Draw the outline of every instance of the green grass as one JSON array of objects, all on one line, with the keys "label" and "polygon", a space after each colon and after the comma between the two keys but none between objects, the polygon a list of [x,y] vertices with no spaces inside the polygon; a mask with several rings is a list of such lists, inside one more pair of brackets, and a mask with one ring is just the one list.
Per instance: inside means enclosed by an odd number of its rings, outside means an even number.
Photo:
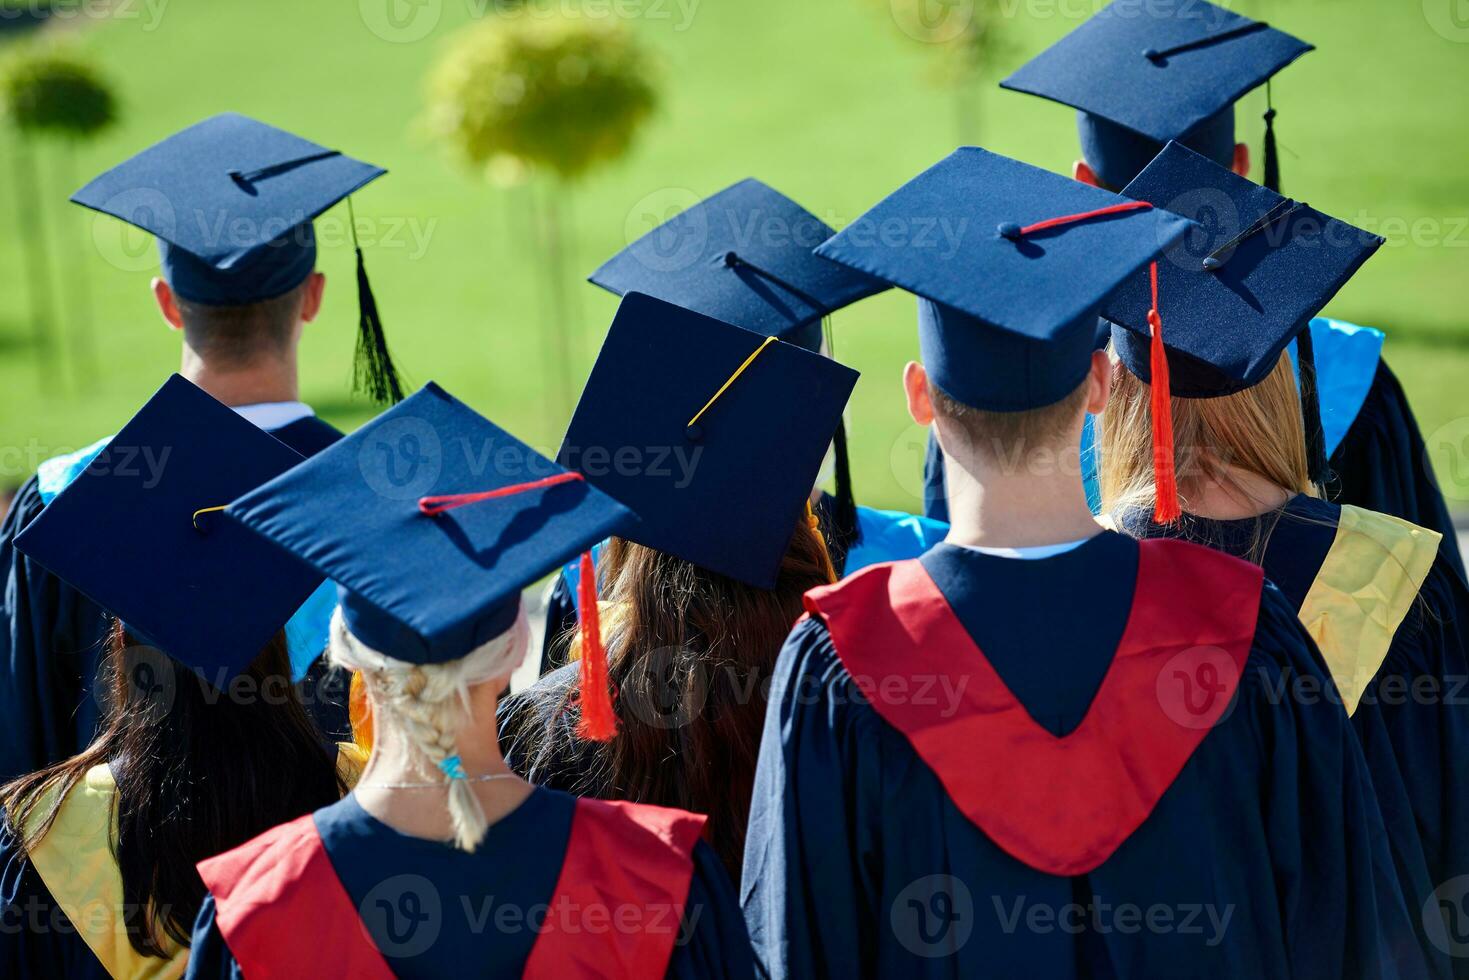
[{"label": "green grass", "polygon": [[[549,396],[539,331],[542,292],[539,253],[524,233],[523,209],[549,189],[510,193],[491,188],[425,139],[418,124],[427,69],[479,0],[441,0],[442,19],[417,43],[388,43],[366,28],[357,3],[241,0],[166,4],[154,28],[141,0],[123,7],[140,15],[71,32],[118,84],[123,123],[71,160],[49,149],[43,192],[53,236],[64,242],[63,300],[76,297],[81,276],[91,292],[101,376],[41,381],[31,344],[21,246],[9,220],[0,247],[0,480],[18,480],[42,457],[116,429],[177,363],[177,342],[152,311],[147,270],[124,271],[105,262],[91,241],[96,222],[64,200],[82,179],[176,129],[227,108],[254,115],[390,168],[392,174],[356,196],[357,213],[427,232],[421,255],[405,241],[369,250],[368,261],[397,357],[415,383],[433,378],[527,439],[554,447],[571,408]],[[701,0],[687,25],[675,0],[644,0],[643,9],[667,12],[635,23],[663,58],[664,105],[629,159],[588,179],[567,198],[576,222],[567,277],[579,301],[573,378],[585,374],[616,301],[579,280],[646,225],[643,213],[691,191],[702,197],[746,176],[759,176],[839,226],[961,142],[953,93],[933,85],[933,52],[898,31],[883,0]],[[1390,330],[1389,356],[1402,375],[1428,434],[1466,413],[1459,380],[1469,375],[1469,333],[1462,314],[1469,243],[1469,183],[1462,178],[1469,147],[1469,48],[1433,31],[1419,3],[1385,4],[1371,0],[1256,0],[1244,10],[1310,39],[1320,48],[1283,74],[1275,92],[1287,190],[1329,212],[1388,233],[1392,240],[1334,302],[1329,313]],[[902,411],[897,375],[915,349],[912,300],[893,292],[839,314],[837,353],[863,373],[851,411],[859,494],[869,503],[916,508],[921,439]],[[995,88],[993,80],[1074,26],[1094,5],[1076,0],[1004,0],[1007,52],[977,91],[979,129],[962,138],[1052,169],[1068,170],[1075,152],[1070,110]],[[346,395],[355,324],[350,248],[338,244],[323,250],[321,265],[330,277],[327,307],[304,341],[303,393],[343,426],[361,423],[370,410]],[[1242,103],[1240,130],[1258,154],[1263,94]],[[0,213],[13,215],[16,204],[9,145],[0,154]]]}]

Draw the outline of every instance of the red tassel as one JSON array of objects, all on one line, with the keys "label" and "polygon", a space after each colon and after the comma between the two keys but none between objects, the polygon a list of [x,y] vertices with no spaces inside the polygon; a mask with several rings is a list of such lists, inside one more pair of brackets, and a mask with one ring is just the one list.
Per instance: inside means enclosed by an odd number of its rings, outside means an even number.
[{"label": "red tassel", "polygon": [[1158,289],[1157,266],[1155,261],[1150,267],[1152,307],[1148,313],[1148,320],[1151,330],[1150,359],[1151,391],[1151,410],[1153,426],[1153,449],[1156,491],[1154,521],[1159,524],[1169,524],[1179,519],[1181,511],[1177,488],[1168,363],[1162,335],[1162,324],[1158,306]]},{"label": "red tassel", "polygon": [[612,702],[606,654],[601,635],[596,572],[592,555],[589,550],[581,556],[578,594],[581,629],[581,661],[579,677],[580,717],[577,734],[584,739],[602,742],[608,741],[617,733],[617,721]]}]

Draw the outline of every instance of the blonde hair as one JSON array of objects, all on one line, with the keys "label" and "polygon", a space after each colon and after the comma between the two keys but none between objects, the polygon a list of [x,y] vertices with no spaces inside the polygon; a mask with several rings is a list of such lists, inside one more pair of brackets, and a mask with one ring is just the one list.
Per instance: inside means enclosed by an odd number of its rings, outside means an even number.
[{"label": "blonde hair", "polygon": [[451,778],[441,765],[458,755],[458,735],[472,719],[468,690],[480,684],[507,679],[523,660],[529,645],[529,625],[522,607],[512,628],[459,659],[441,663],[417,664],[400,661],[367,647],[348,630],[339,608],[332,618],[329,653],[333,663],[358,673],[370,707],[375,731],[397,731],[428,766],[425,770],[445,780],[448,787],[448,807],[456,847],[472,852],[484,837],[488,821],[468,780]]},{"label": "blonde hair", "polygon": [[[1179,491],[1187,510],[1187,492],[1210,482],[1243,500],[1249,495],[1229,473],[1230,466],[1257,475],[1291,493],[1319,495],[1308,476],[1305,434],[1298,392],[1290,358],[1283,352],[1276,366],[1262,382],[1242,391],[1210,399],[1172,397],[1172,412]],[[1100,485],[1103,511],[1116,517],[1140,508],[1151,512],[1155,504],[1150,387],[1120,363],[1113,376],[1109,402],[1100,422]]]}]

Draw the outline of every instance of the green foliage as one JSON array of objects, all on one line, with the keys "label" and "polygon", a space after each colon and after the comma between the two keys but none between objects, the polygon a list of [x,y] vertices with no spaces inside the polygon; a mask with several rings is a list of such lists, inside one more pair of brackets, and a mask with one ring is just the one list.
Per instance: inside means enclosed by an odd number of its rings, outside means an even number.
[{"label": "green foliage", "polygon": [[509,15],[489,18],[466,27],[431,75],[428,120],[431,130],[452,145],[472,165],[500,171],[517,168],[548,171],[564,179],[576,179],[597,165],[623,156],[657,105],[651,58],[623,23],[583,18],[543,19]]},{"label": "green foliage", "polygon": [[86,62],[62,53],[28,46],[0,63],[0,108],[22,130],[29,133],[84,137],[93,136],[116,120],[116,102],[109,85]]}]

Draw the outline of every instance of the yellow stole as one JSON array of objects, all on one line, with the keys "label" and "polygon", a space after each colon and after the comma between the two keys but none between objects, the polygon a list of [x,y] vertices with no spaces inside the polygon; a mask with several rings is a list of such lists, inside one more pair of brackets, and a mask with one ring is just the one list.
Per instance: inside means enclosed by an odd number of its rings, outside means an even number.
[{"label": "yellow stole", "polygon": [[[123,906],[122,879],[110,844],[117,789],[110,769],[103,765],[92,768],[67,796],[46,835],[30,849],[27,856],[51,894],[55,903],[63,910],[81,938],[111,977],[121,980],[158,980],[183,976],[189,949],[175,944],[165,935],[161,939],[167,958],[140,955],[130,943],[121,913]],[[349,788],[357,782],[366,759],[354,745],[338,744],[338,770]],[[55,792],[36,808],[38,819],[51,811]]]},{"label": "yellow stole", "polygon": [[1394,636],[1415,601],[1437,554],[1442,535],[1416,526],[1404,520],[1344,504],[1334,541],[1300,609],[1300,618],[1320,648],[1349,714],[1354,714],[1363,691],[1380,668]]}]

